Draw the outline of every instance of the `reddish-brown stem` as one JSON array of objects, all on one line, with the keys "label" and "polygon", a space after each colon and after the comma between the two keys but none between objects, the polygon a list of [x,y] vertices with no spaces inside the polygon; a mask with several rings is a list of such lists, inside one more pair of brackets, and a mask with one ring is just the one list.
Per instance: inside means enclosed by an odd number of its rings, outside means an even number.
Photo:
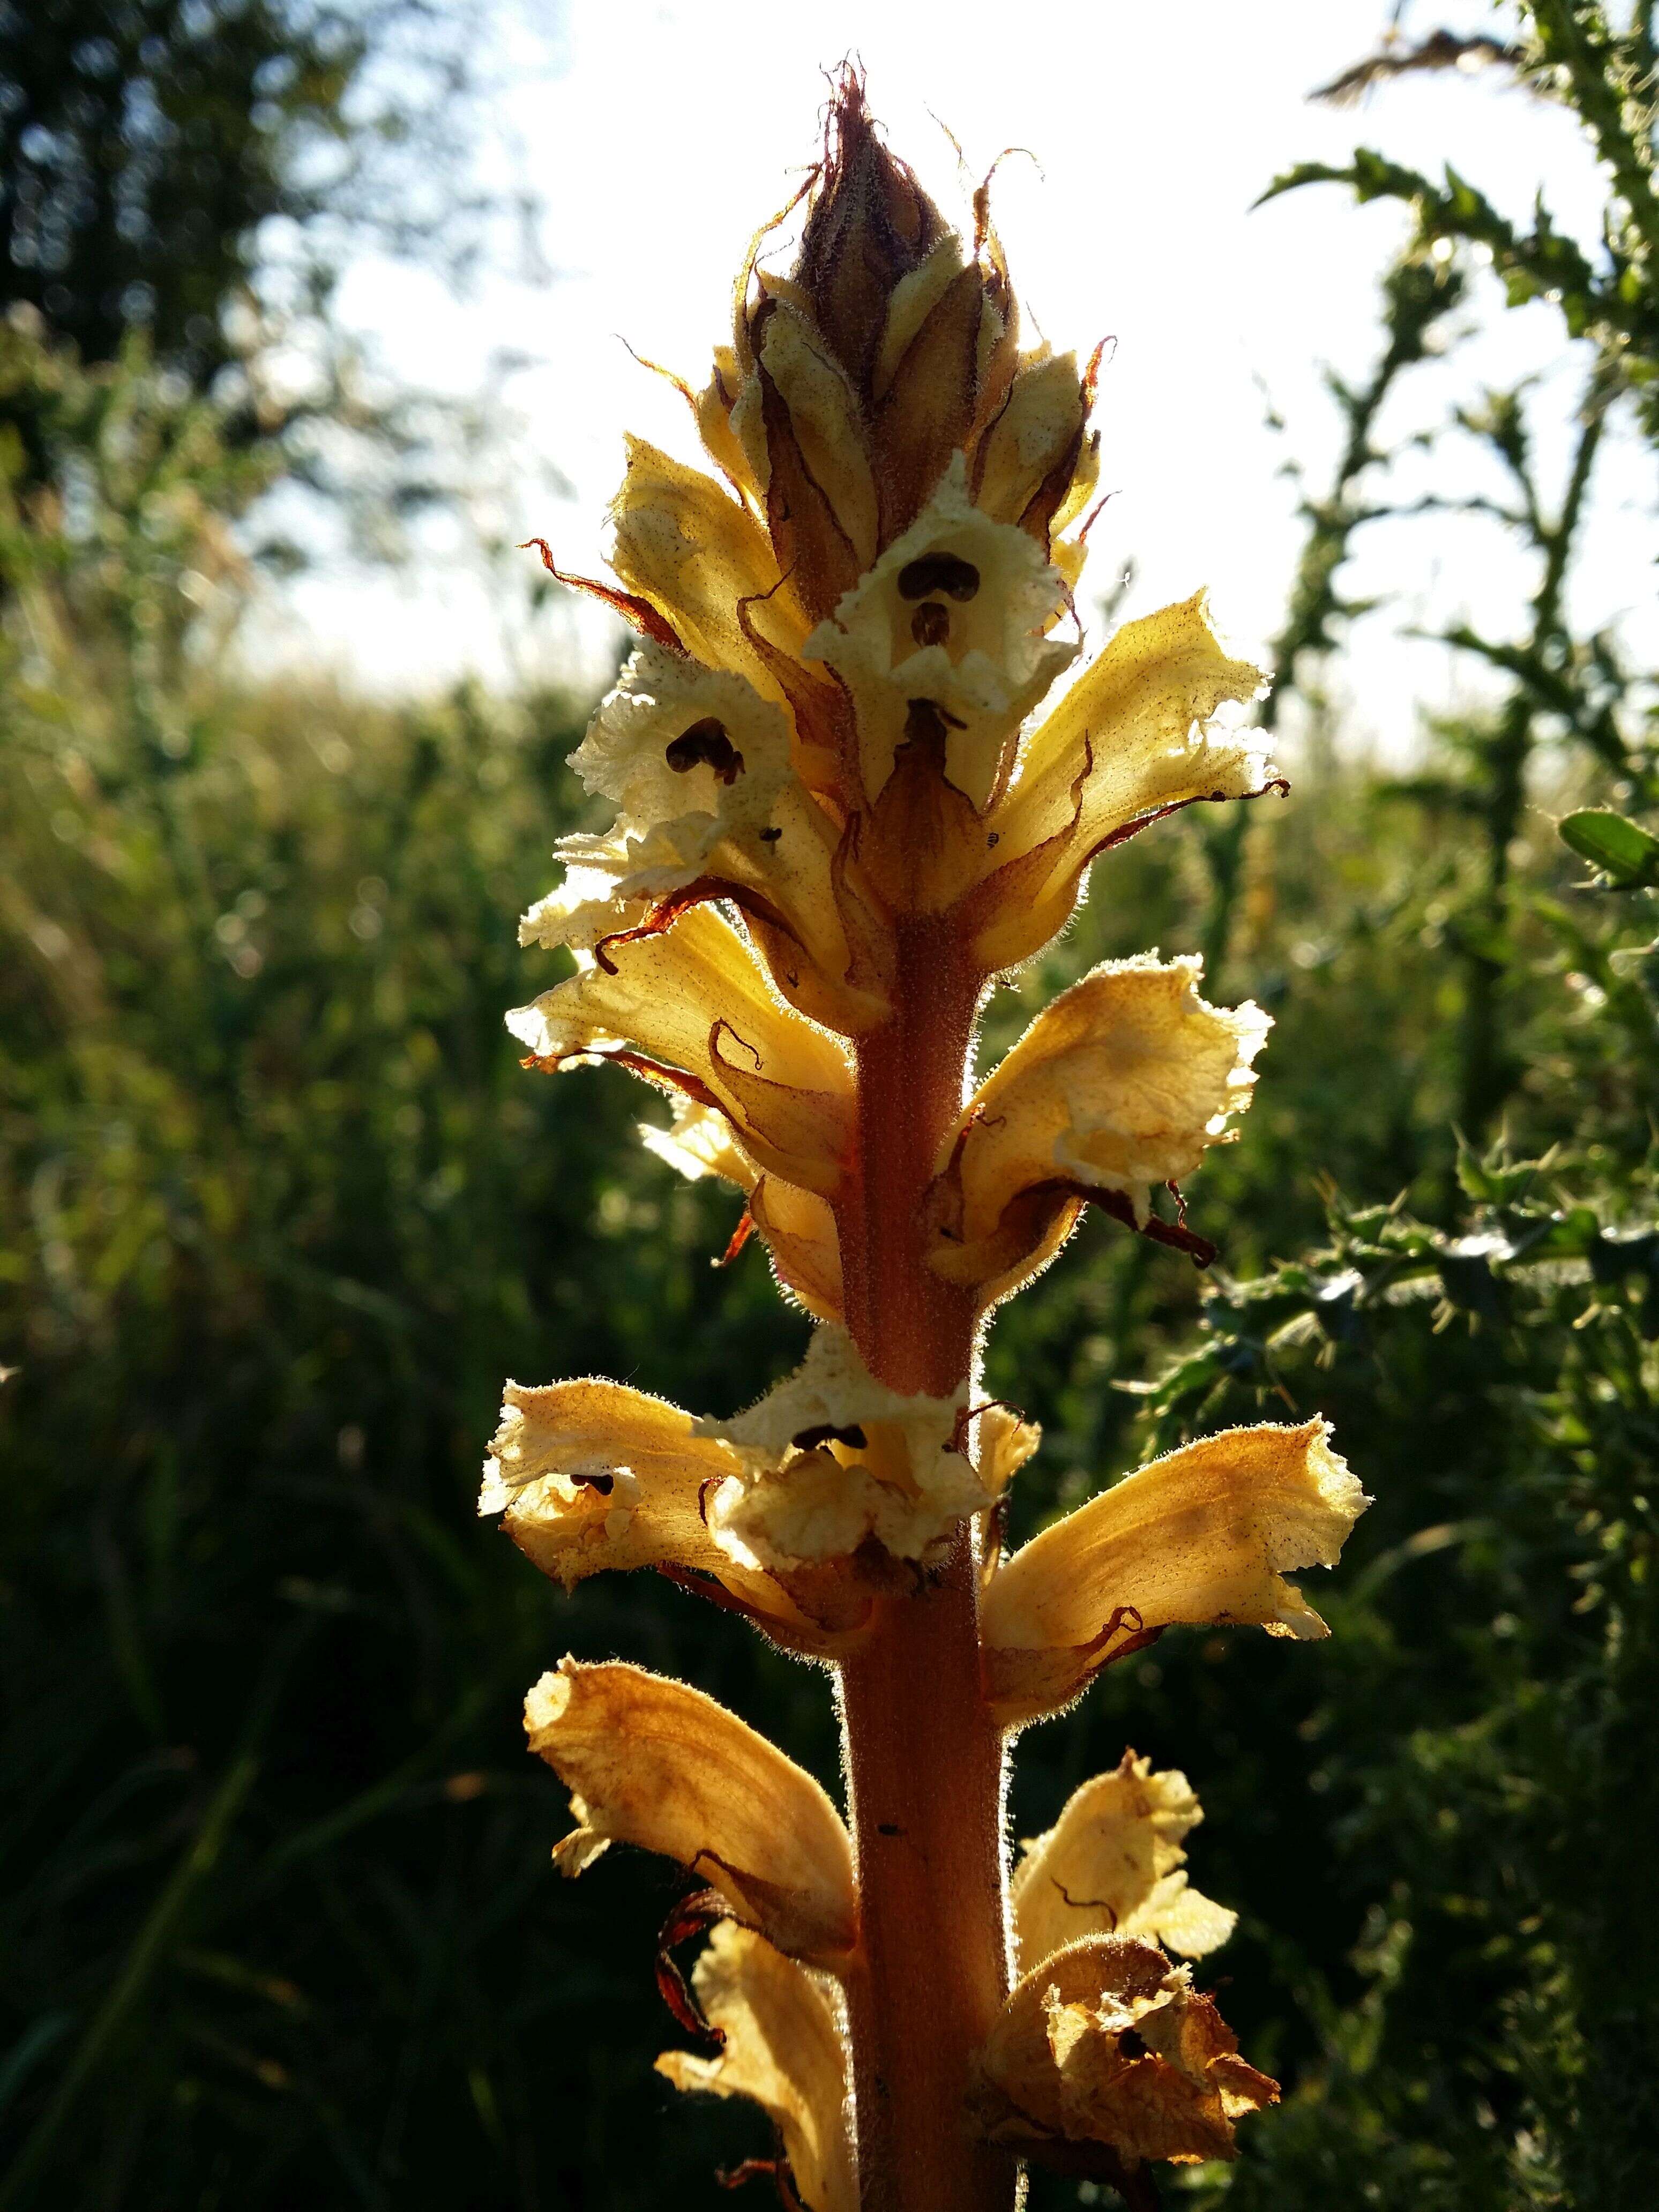
[{"label": "reddish-brown stem", "polygon": [[[864,2212],[1009,2212],[1018,2186],[1012,2160],[972,2138],[964,2105],[970,2058],[987,2035],[1008,1985],[1008,1930],[1002,1847],[1003,1741],[981,1694],[979,1658],[979,1547],[965,1527],[945,1570],[912,1595],[883,1599],[871,1634],[840,1670],[844,1749],[860,1896],[860,1959],[847,1982],[861,2191]],[[927,1268],[921,1207],[943,1140],[961,1109],[980,979],[962,969],[959,948],[937,923],[900,925],[895,1018],[858,1044],[860,1150],[855,1186],[838,1211],[848,1323],[873,1374],[898,1390],[948,1396],[969,1379],[975,1352],[973,1302]]]}]

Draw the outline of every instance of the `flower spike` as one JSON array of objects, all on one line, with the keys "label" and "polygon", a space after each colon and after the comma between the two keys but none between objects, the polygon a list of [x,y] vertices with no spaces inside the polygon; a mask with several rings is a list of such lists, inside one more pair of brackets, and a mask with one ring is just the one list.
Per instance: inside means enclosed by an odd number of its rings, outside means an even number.
[{"label": "flower spike", "polygon": [[[787,2212],[1013,2212],[1026,2158],[1109,2180],[1135,2212],[1155,2203],[1149,2162],[1232,2156],[1234,2122],[1277,2095],[1162,1945],[1193,1959],[1226,1940],[1234,1916],[1188,1885],[1182,1844],[1200,1811],[1184,1778],[1133,1754],[1075,1793],[1008,1878],[1002,1817],[1009,1738],[1179,1623],[1248,1621],[1302,1638],[1325,1632],[1287,1572],[1334,1561],[1365,1498],[1320,1423],[1231,1431],[1155,1461],[1002,1559],[1012,1480],[1037,1445],[1037,1429],[981,1384],[988,1315],[1057,1254],[1087,1204],[1205,1263],[1215,1249],[1186,1224],[1181,1188],[1249,1103],[1267,1017],[1205,1001],[1197,959],[1110,961],[1054,1000],[975,1091],[973,1031],[989,989],[1066,928],[1097,858],[1190,805],[1283,789],[1261,737],[1238,724],[1263,678],[1216,636],[1200,594],[1124,626],[1086,661],[1076,606],[1101,465],[1092,417],[1102,357],[1027,345],[986,180],[954,228],[883,139],[853,67],[835,78],[822,152],[791,204],[756,231],[734,286],[732,331],[701,389],[681,380],[711,471],[629,441],[604,595],[642,635],[573,759],[613,819],[559,842],[563,879],[524,915],[520,939],[565,963],[508,1025],[536,1068],[617,1061],[667,1095],[672,1121],[641,1129],[646,1146],[691,1180],[717,1176],[741,1195],[725,1260],[762,1241],[779,1285],[817,1324],[801,1365],[734,1419],[702,1419],[617,1382],[507,1383],[480,1501],[538,1567],[567,1588],[599,1571],[650,1568],[836,1672],[848,1820],[780,1751],[701,1692],[623,1663],[562,1663],[529,1694],[531,1742],[569,1785],[576,1824],[555,1856],[573,1874],[617,1839],[678,1859],[697,1886],[663,1931],[659,1981],[687,2034],[714,2047],[658,2060],[677,2086],[758,2101],[776,2142],[729,2178],[771,2175]],[[804,201],[797,255],[783,267],[781,228]],[[709,1934],[688,1987],[672,1953]]]}]

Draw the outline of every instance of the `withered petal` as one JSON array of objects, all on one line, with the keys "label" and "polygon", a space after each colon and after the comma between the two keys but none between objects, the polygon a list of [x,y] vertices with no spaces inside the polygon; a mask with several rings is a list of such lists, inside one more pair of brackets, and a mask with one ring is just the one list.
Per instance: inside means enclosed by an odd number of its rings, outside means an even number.
[{"label": "withered petal", "polygon": [[1053,1953],[1088,1936],[1115,1933],[1155,1940],[1187,1956],[1200,1956],[1223,1943],[1231,1933],[1237,1916],[1190,1887],[1185,1870],[1184,1836],[1204,1817],[1196,1797],[1179,1771],[1152,1772],[1150,1761],[1127,1749],[1119,1767],[1082,1785],[1068,1800],[1054,1827],[1024,1846],[1010,1886],[1020,1972],[1031,1972]]},{"label": "withered petal", "polygon": [[1100,1648],[1102,1625],[1133,1617],[1139,1634],[1176,1624],[1258,1624],[1278,1634],[1310,1639],[1328,1633],[1319,1616],[1284,1575],[1299,1567],[1334,1565],[1352,1525],[1369,1502],[1355,1476],[1329,1445],[1328,1424],[1317,1418],[1297,1428],[1265,1425],[1225,1431],[1153,1461],[1043,1531],[1000,1568],[987,1591],[982,1616],[988,1681],[994,1701],[1012,1727],[1062,1708],[1113,1654]]},{"label": "withered petal", "polygon": [[858,1938],[850,1844],[839,1815],[817,1782],[714,1698],[686,1685],[621,1662],[584,1665],[568,1657],[532,1687],[524,1709],[530,1744],[570,1789],[577,1826],[556,1850],[556,1857],[572,1875],[583,1869],[611,1841],[627,1842],[678,1861],[730,1900],[732,1910],[790,1955],[830,1966],[844,1959]]},{"label": "withered petal", "polygon": [[1173,1968],[1158,1947],[1131,1936],[1092,1937],[1059,1951],[1019,1982],[1007,2000],[978,2059],[969,2110],[986,2137],[1041,2160],[1052,2146],[1075,2171],[1062,2147],[1096,2142],[1130,2166],[1152,2160],[1184,2162],[1235,2157],[1234,2120],[1278,2100],[1278,2085],[1237,2058],[1237,2042],[1210,1998],[1194,1992],[1188,1969]]},{"label": "withered petal", "polygon": [[778,2130],[795,2191],[808,2212],[858,2212],[858,2195],[847,2108],[847,2063],[834,2002],[808,1970],[785,1957],[753,1930],[730,1921],[717,1927],[692,1976],[693,1991],[705,2018],[725,2038],[722,2050],[712,2058],[675,2051],[659,2056],[656,2069],[681,2090],[750,2098],[768,2113]]}]

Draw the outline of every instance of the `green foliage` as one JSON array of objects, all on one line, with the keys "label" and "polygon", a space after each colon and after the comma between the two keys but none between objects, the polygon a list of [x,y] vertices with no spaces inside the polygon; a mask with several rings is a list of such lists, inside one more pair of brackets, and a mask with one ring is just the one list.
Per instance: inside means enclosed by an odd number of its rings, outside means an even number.
[{"label": "green foliage", "polygon": [[228,305],[247,295],[268,247],[258,234],[275,220],[303,234],[330,218],[337,253],[343,225],[365,226],[403,244],[432,234],[441,214],[456,217],[457,106],[467,90],[474,10],[400,0],[57,0],[46,8],[0,4],[0,307],[31,306],[90,363],[113,360],[130,334],[146,335],[161,360],[203,386],[233,354],[222,319]]},{"label": "green foliage", "polygon": [[1612,883],[1624,889],[1659,889],[1659,840],[1628,818],[1606,809],[1584,809],[1566,816],[1560,824],[1560,833],[1571,848],[1601,871]]}]

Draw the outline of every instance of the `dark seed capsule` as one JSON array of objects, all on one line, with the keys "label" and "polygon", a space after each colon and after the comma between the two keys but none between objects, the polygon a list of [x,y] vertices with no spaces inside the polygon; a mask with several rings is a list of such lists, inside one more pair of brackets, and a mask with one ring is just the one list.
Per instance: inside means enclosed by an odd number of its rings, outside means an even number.
[{"label": "dark seed capsule", "polygon": [[897,580],[900,594],[906,601],[917,601],[938,592],[964,604],[976,596],[981,582],[980,572],[973,564],[954,554],[941,551],[921,556],[902,569]]},{"label": "dark seed capsule", "polygon": [[685,774],[699,764],[708,765],[720,782],[730,787],[744,771],[744,757],[732,744],[725,727],[716,718],[708,717],[696,723],[667,745],[665,755],[668,766],[678,774]]},{"label": "dark seed capsule", "polygon": [[856,1424],[840,1426],[826,1423],[804,1429],[791,1438],[792,1444],[800,1450],[811,1450],[830,1442],[838,1442],[854,1449],[866,1449],[866,1438],[863,1428]]},{"label": "dark seed capsule", "polygon": [[950,635],[951,622],[948,610],[938,600],[928,600],[917,608],[911,620],[911,633],[916,643],[924,647],[942,645],[947,641]]}]

